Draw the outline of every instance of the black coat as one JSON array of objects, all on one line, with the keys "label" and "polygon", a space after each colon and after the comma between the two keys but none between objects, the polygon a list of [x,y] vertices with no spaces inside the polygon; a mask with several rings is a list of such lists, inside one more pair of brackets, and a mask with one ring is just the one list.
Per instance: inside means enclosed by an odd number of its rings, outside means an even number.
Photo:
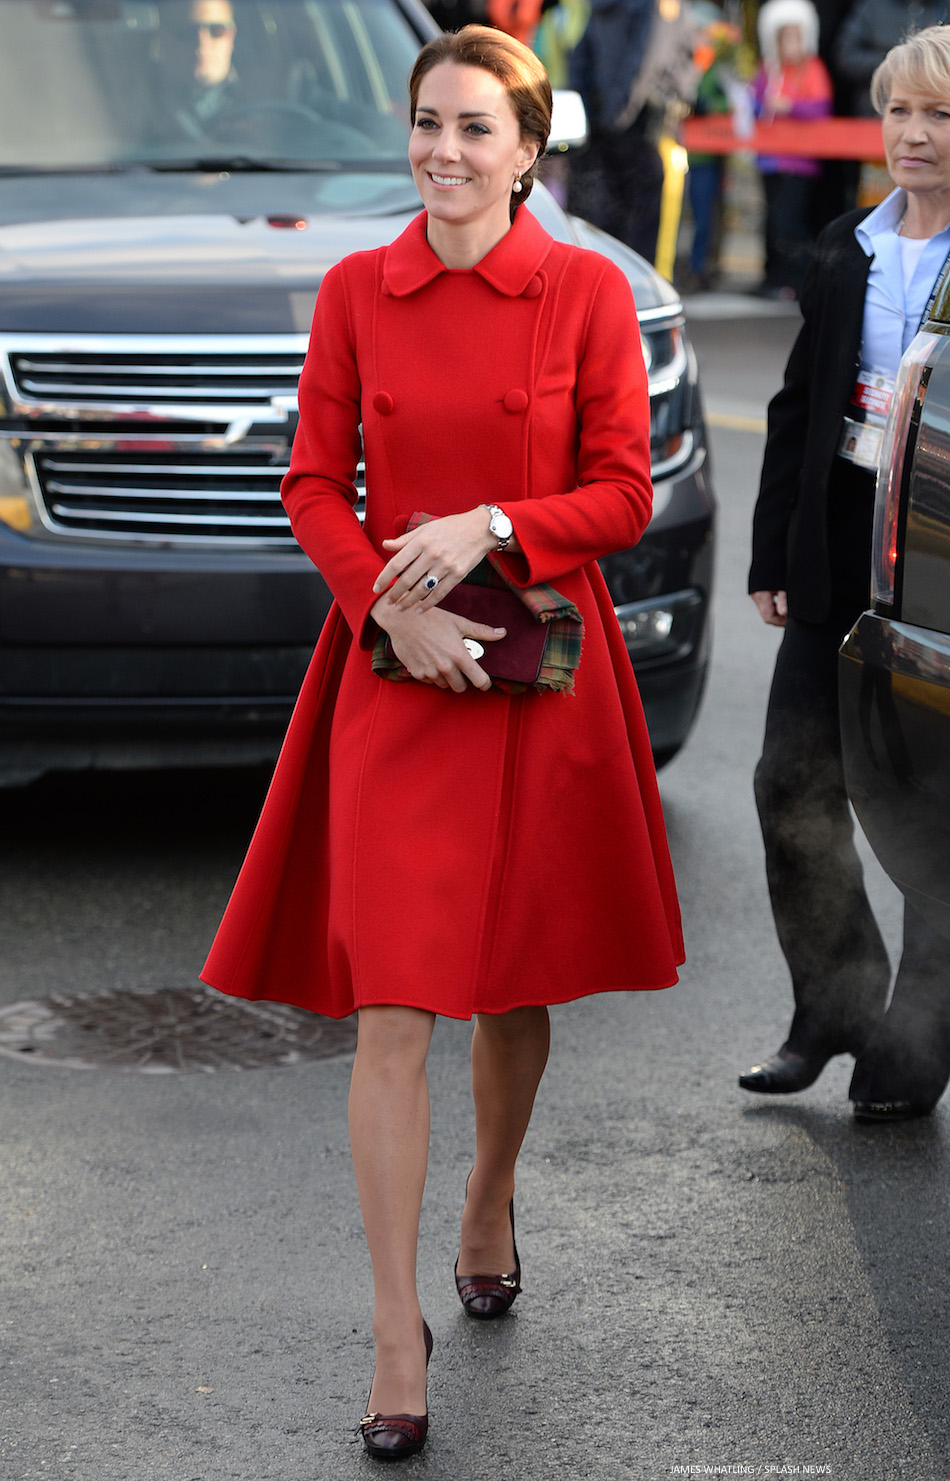
[{"label": "black coat", "polygon": [[828,537],[829,484],[835,471],[841,428],[858,370],[866,289],[871,262],[854,237],[854,228],[869,212],[858,209],[838,218],[822,231],[800,299],[804,323],[788,360],[783,387],[768,406],[768,435],[753,525],[753,555],[748,590],[786,590],[791,616],[815,624],[829,617],[833,596]]}]

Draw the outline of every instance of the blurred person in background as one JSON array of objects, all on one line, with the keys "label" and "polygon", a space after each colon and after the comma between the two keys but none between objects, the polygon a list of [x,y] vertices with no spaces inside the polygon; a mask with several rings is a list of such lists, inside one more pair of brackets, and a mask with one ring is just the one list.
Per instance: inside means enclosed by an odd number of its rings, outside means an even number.
[{"label": "blurred person in background", "polygon": [[950,5],[943,3],[925,3],[921,0],[856,0],[840,23],[834,43],[834,58],[838,75],[850,85],[847,113],[854,116],[873,117],[875,112],[869,91],[872,75],[889,50],[911,34],[950,21]]},{"label": "blurred person in background", "polygon": [[426,0],[427,7],[436,22],[443,30],[454,31],[462,29],[465,25],[485,22],[485,0]]},{"label": "blurred person in background", "polygon": [[[687,188],[693,228],[688,270],[682,285],[687,293],[709,289],[717,275],[723,188],[726,160],[722,154],[705,154],[689,151]],[[699,78],[693,110],[697,116],[732,113],[735,88],[739,86],[734,67],[734,59],[742,38],[739,28],[726,22],[720,9],[707,0],[701,0],[691,7],[692,20],[699,26],[694,54],[694,65]]]},{"label": "blurred person in background", "polygon": [[693,101],[696,80],[692,62],[692,28],[682,0],[677,0],[620,0],[591,0],[590,20],[569,62],[570,85],[581,94],[588,114],[590,134],[587,150],[572,159],[569,208],[627,244],[652,263],[656,257],[665,169],[658,145],[671,109],[686,111],[684,103]]},{"label": "blurred person in background", "polygon": [[[545,0],[542,9],[541,19],[535,32],[532,48],[543,64],[553,88],[564,89],[570,87],[569,78],[570,57],[584,32],[590,14],[590,0],[556,0],[551,5]],[[570,164],[566,154],[552,153],[546,159],[544,165],[544,183],[562,206],[567,207],[570,175]]]},{"label": "blurred person in background", "polygon": [[[811,0],[767,0],[760,10],[757,25],[763,64],[753,83],[753,101],[756,114],[763,124],[781,119],[809,120],[829,116],[832,110],[832,85],[828,71],[818,56],[819,18]],[[795,299],[800,295],[813,237],[813,200],[820,167],[816,160],[794,156],[760,156],[758,162],[765,194],[765,275],[758,291],[768,297]]]},{"label": "blurred person in background", "polygon": [[[813,224],[816,233],[831,221],[856,205],[860,173],[860,162],[852,159],[823,159],[819,162],[820,174],[816,182],[813,203]],[[839,66],[837,47],[841,25],[852,7],[852,0],[814,0],[819,19],[819,55],[828,70],[833,90],[832,115],[846,118],[853,115],[852,99],[853,87]],[[862,97],[867,98],[867,84]]]},{"label": "blurred person in background", "polygon": [[533,40],[533,49],[547,71],[553,89],[568,88],[570,58],[586,28],[590,14],[590,0],[556,0],[553,4],[544,3],[539,24]]},{"label": "blurred person in background", "polygon": [[524,45],[531,46],[541,16],[542,0],[485,0],[485,18],[488,24],[509,34]]}]

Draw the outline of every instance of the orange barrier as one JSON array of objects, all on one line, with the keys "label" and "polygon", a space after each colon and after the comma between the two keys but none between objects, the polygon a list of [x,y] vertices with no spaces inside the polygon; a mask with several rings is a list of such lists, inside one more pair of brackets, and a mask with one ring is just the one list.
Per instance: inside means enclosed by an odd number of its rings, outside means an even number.
[{"label": "orange barrier", "polygon": [[751,135],[740,137],[734,132],[731,115],[722,114],[688,117],[681,126],[681,141],[690,153],[726,154],[739,151],[751,151],[759,154],[793,156],[815,159],[850,159],[862,161],[884,161],[880,119],[874,118],[830,118],[811,120],[780,120],[769,123],[757,123]]}]

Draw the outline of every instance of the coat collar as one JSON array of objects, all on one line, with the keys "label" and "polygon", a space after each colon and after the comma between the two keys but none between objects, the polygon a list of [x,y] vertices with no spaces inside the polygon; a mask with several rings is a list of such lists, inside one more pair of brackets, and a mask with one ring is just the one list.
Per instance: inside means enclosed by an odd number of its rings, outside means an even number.
[{"label": "coat collar", "polygon": [[[522,205],[517,211],[510,230],[472,270],[498,291],[512,297],[521,295],[549,253],[553,240],[531,213]],[[428,244],[426,237],[427,214],[423,211],[385,251],[383,277],[385,288],[396,297],[406,296],[425,286],[447,270]]]}]

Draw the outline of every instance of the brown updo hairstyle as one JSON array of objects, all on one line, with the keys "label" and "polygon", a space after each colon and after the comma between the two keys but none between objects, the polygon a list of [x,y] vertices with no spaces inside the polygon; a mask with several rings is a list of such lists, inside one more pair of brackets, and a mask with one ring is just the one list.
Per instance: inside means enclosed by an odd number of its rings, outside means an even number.
[{"label": "brown updo hairstyle", "polygon": [[427,43],[419,53],[409,78],[410,118],[414,127],[420,84],[429,71],[443,63],[482,68],[502,83],[517,119],[522,140],[536,141],[539,147],[535,162],[521,177],[522,192],[511,194],[510,207],[512,219],[517,208],[530,194],[538,165],[546,147],[551,127],[553,99],[551,85],[543,65],[531,50],[504,32],[482,25],[470,25],[457,32],[447,32]]}]

